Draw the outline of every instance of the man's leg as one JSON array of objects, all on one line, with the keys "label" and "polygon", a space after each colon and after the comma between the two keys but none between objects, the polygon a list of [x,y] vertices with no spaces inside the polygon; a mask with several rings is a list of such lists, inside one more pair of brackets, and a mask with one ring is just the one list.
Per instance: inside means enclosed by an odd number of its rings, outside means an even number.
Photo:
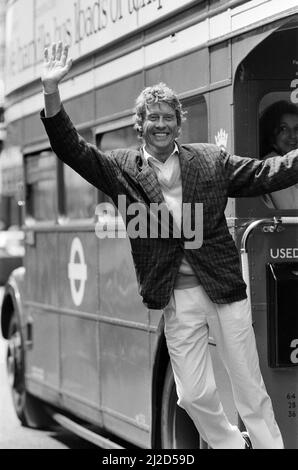
[{"label": "man's leg", "polygon": [[215,309],[208,319],[211,332],[217,344],[218,350],[230,376],[233,390],[235,403],[239,413],[249,433],[254,449],[283,449],[283,443],[281,434],[275,419],[271,401],[264,384],[260,369],[255,337],[252,325],[251,309],[248,299],[230,304],[215,304]]},{"label": "man's leg", "polygon": [[165,323],[165,333],[172,366],[176,385],[179,405],[186,410],[194,422],[202,438],[214,449],[239,449],[244,448],[244,441],[238,428],[230,423],[225,414],[217,392],[208,343],[208,327],[206,319],[209,313],[210,301],[206,303],[206,295],[202,296],[202,287],[198,286],[190,289],[175,290],[171,300],[164,313]]}]

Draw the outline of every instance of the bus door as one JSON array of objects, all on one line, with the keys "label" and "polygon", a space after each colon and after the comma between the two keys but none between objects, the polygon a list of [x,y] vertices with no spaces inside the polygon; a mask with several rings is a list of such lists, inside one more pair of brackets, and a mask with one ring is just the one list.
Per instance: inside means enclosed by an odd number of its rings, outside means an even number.
[{"label": "bus door", "polygon": [[[253,321],[262,372],[284,440],[286,448],[297,448],[298,426],[298,296],[298,184],[288,189],[259,197],[251,198],[240,198],[236,200],[236,241],[241,253],[243,275],[248,287],[248,292],[252,307]],[[294,138],[284,138],[298,133],[297,102],[297,18],[293,17],[292,21],[278,27],[247,55],[245,51],[246,37],[242,38],[244,60],[238,65],[235,76],[234,92],[235,154],[263,159],[286,153],[293,149]]]}]

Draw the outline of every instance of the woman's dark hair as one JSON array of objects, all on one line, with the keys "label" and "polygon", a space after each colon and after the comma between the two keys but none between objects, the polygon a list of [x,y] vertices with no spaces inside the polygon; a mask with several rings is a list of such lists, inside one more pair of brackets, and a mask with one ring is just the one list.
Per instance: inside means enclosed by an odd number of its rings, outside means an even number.
[{"label": "woman's dark hair", "polygon": [[262,115],[260,119],[259,125],[260,147],[260,157],[263,158],[268,154],[274,150],[274,145],[276,136],[280,125],[280,121],[283,115],[287,114],[298,115],[298,108],[295,104],[285,101],[279,101],[274,103],[267,108]]}]

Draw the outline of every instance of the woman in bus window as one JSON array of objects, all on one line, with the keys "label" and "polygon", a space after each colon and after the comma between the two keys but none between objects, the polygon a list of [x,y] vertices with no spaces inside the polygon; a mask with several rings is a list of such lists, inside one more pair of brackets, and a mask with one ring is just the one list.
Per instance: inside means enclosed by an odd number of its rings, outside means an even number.
[{"label": "woman in bus window", "polygon": [[[286,101],[278,101],[267,108],[260,120],[260,128],[261,144],[260,153],[262,160],[279,155],[281,156],[297,148],[298,138],[298,107],[295,105]],[[268,207],[276,209],[298,209],[298,183],[288,188],[263,196],[265,202]]]}]

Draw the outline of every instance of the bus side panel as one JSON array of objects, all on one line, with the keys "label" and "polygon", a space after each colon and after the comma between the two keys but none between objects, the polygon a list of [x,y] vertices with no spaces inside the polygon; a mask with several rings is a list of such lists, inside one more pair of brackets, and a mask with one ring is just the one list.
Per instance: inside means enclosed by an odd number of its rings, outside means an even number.
[{"label": "bus side panel", "polygon": [[146,72],[146,84],[149,86],[162,81],[173,88],[178,93],[182,93],[202,87],[207,86],[209,82],[208,49],[203,49],[166,63],[150,69]]},{"label": "bus side panel", "polygon": [[143,447],[150,447],[151,405],[151,386],[150,359],[148,355],[149,343],[149,333],[132,328],[106,324],[101,324],[101,359],[102,371],[101,375],[102,393],[102,406],[105,427],[114,433],[126,439],[128,435],[131,441]]},{"label": "bus side panel", "polygon": [[94,231],[89,232],[77,231],[71,231],[58,234],[59,257],[58,268],[58,292],[59,306],[78,316],[82,313],[90,314],[96,316],[98,311],[97,288],[97,239]]},{"label": "bus side panel", "polygon": [[230,52],[230,45],[228,41],[227,42],[223,42],[214,46],[210,48],[210,83],[213,84],[218,84],[218,83],[231,78]]},{"label": "bus side panel", "polygon": [[26,355],[26,378],[29,392],[51,402],[58,403],[60,380],[60,359],[59,355],[60,351],[59,330],[59,314],[56,314],[49,310],[45,309],[27,308],[26,313],[33,323],[33,349],[28,349]]},{"label": "bus side panel", "polygon": [[61,316],[60,323],[61,359],[61,387],[64,405],[84,417],[94,419],[94,411],[100,407],[99,379],[100,372],[99,367],[99,327],[97,315],[98,311],[97,290],[97,241],[94,231],[90,232],[67,232],[58,234],[59,255],[58,274],[59,278],[58,291]]},{"label": "bus side panel", "polygon": [[63,406],[97,425],[101,426],[102,422],[100,410],[99,369],[99,323],[95,320],[88,320],[85,318],[75,317],[67,315],[61,315],[60,321],[61,341],[61,391],[63,395]]},{"label": "bus side panel", "polygon": [[99,272],[100,318],[101,322],[100,333],[101,381],[102,405],[105,427],[124,438],[130,437],[131,441],[143,447],[150,447],[151,405],[151,383],[148,312],[142,303],[138,292],[136,278],[128,238],[123,239],[107,239],[99,241]]},{"label": "bus side panel", "polygon": [[[115,109],[117,109],[117,114],[122,112],[129,111],[133,108],[137,94],[144,88],[143,73],[138,74],[113,83],[102,88],[96,89],[96,119],[100,119],[111,115],[115,115]],[[115,96],[116,98],[117,105],[115,108]]]},{"label": "bus side panel", "polygon": [[76,125],[78,124],[92,122],[95,118],[95,94],[93,90],[89,92],[67,101],[65,104],[65,108],[72,120]]},{"label": "bus side panel", "polygon": [[44,127],[40,118],[40,114],[41,113],[37,112],[23,119],[23,134],[22,145],[29,145],[36,141],[42,138],[47,139],[47,136]]},{"label": "bus side panel", "polygon": [[24,126],[24,121],[23,119],[20,119],[16,120],[12,123],[8,123],[7,126],[7,137],[5,141],[5,146],[6,148],[13,147],[17,147],[21,148],[24,142],[24,134],[23,130]]},{"label": "bus side panel", "polygon": [[26,245],[25,265],[26,271],[31,275],[25,276],[26,286],[26,299],[30,302],[36,302],[57,307],[58,303],[57,292],[57,249],[58,245],[57,234],[54,232],[48,231],[50,232],[36,232],[33,234],[34,242]]},{"label": "bus side panel", "polygon": [[28,349],[26,354],[27,362],[26,367],[29,390],[44,397],[49,396],[50,401],[58,394],[60,375],[59,357],[60,353],[59,336],[59,315],[50,307],[57,306],[57,278],[56,274],[57,266],[57,237],[55,233],[35,233],[35,243],[32,245],[27,245],[26,250],[25,262],[26,270],[31,275],[25,276],[27,300],[25,306],[26,315],[32,325],[32,347]]}]

